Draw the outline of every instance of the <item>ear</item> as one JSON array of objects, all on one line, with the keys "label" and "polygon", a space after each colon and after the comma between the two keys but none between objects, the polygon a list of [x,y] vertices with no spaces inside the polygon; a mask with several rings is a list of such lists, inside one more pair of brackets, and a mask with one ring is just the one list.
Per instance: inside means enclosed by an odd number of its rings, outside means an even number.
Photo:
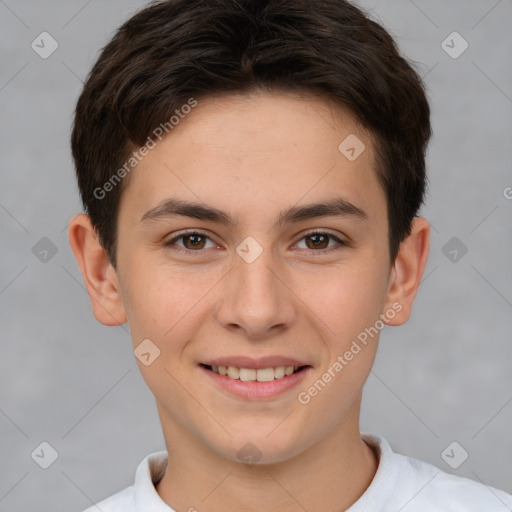
[{"label": "ear", "polygon": [[410,235],[400,244],[399,251],[390,272],[388,292],[385,311],[395,311],[395,315],[391,318],[386,315],[383,321],[389,325],[400,325],[406,322],[410,317],[412,306],[421,282],[428,256],[430,244],[430,227],[425,218],[417,217],[413,219]]},{"label": "ear", "polygon": [[111,264],[105,251],[101,245],[88,215],[84,214],[78,214],[71,219],[68,231],[69,242],[79,266],[91,301],[94,315],[97,320],[104,325],[115,326],[125,323],[126,319],[122,298],[116,272]]}]

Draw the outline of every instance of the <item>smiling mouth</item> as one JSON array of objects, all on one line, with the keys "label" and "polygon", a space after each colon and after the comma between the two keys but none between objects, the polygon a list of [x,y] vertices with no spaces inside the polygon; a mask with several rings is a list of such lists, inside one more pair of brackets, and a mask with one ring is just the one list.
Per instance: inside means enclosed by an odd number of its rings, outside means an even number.
[{"label": "smiling mouth", "polygon": [[231,366],[222,366],[199,364],[204,368],[222,376],[235,380],[239,380],[247,382],[251,381],[268,382],[285,378],[295,373],[298,373],[309,367],[309,365],[299,366],[282,366],[257,369],[252,368],[242,368]]}]

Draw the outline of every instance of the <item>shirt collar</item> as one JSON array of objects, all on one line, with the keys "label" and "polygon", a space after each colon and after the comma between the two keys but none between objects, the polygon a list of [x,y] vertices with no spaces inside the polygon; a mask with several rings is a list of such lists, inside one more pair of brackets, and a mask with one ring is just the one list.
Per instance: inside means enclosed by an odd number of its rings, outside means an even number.
[{"label": "shirt collar", "polygon": [[[365,492],[346,512],[378,512],[385,503],[386,499],[395,487],[398,479],[398,466],[392,462],[396,455],[386,440],[378,436],[362,433],[361,437],[373,450],[378,460],[378,467],[374,478]],[[148,455],[138,466],[135,477],[135,500],[136,510],[142,512],[176,512],[164,502],[157,493],[155,486],[163,476],[168,462],[168,455],[166,451],[160,451]],[[375,508],[376,504],[380,505],[378,509]]]},{"label": "shirt collar", "polygon": [[166,451],[160,451],[148,455],[139,465],[136,471],[135,480],[135,494],[134,498],[135,502],[136,510],[142,512],[176,512],[172,508],[167,505],[160,497],[157,492],[155,486],[163,476],[167,465],[168,455]]},{"label": "shirt collar", "polygon": [[378,461],[378,465],[377,470],[369,486],[360,498],[345,511],[348,512],[379,512],[386,509],[387,502],[391,499],[399,477],[399,466],[395,460],[397,456],[392,450],[388,442],[383,437],[362,433],[361,437],[370,447],[374,452]]}]

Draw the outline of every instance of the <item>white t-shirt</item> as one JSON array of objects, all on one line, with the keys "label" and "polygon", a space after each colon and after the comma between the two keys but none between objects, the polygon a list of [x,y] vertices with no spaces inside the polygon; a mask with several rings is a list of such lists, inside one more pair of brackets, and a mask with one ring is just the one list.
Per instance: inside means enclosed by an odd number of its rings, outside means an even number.
[{"label": "white t-shirt", "polygon": [[[378,469],[370,485],[364,493],[346,512],[512,512],[512,495],[472,480],[449,474],[428,463],[395,453],[385,439],[381,437],[363,434],[363,439],[373,447],[379,459]],[[134,484],[89,508],[85,512],[133,512],[176,512],[163,502],[156,491],[155,485],[163,476],[167,462],[167,451],[160,451],[148,455],[139,465],[136,471]]]}]

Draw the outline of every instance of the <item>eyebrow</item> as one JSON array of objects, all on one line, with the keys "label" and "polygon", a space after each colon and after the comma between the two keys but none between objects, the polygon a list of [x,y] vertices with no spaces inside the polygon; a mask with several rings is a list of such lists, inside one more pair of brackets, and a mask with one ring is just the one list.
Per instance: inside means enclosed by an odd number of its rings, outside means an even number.
[{"label": "eyebrow", "polygon": [[[145,212],[141,218],[141,222],[145,222],[177,216],[183,216],[222,224],[230,227],[238,225],[239,221],[231,215],[205,203],[189,202],[176,198],[169,198]],[[289,224],[325,216],[350,217],[360,220],[368,220],[368,215],[364,210],[341,197],[337,197],[322,202],[292,207],[279,213],[277,223],[278,225]]]}]

